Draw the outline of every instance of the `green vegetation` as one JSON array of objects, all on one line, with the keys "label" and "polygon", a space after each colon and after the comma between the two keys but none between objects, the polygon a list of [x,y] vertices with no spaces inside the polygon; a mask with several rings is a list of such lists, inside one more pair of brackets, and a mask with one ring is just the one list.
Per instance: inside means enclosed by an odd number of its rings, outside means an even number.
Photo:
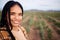
[{"label": "green vegetation", "polygon": [[48,35],[48,39],[51,40],[52,38],[52,30],[48,28],[47,29],[48,34],[46,35]]},{"label": "green vegetation", "polygon": [[45,26],[44,21],[41,20],[40,23],[40,35],[42,40],[46,39],[44,37],[44,28]]}]

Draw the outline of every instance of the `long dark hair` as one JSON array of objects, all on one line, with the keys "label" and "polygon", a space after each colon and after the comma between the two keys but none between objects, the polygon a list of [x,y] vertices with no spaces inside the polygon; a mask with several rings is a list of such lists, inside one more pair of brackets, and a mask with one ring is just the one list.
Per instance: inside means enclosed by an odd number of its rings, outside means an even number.
[{"label": "long dark hair", "polygon": [[[7,30],[11,36],[12,40],[15,40],[15,38],[12,34],[11,31],[13,27],[12,26],[10,18],[10,8],[14,6],[15,5],[17,5],[21,8],[22,12],[22,17],[23,15],[23,9],[22,5],[18,2],[14,1],[8,1],[3,8],[2,13],[0,24],[1,27],[6,27],[7,29]],[[8,16],[7,18],[7,14],[8,12]],[[8,17],[8,21],[7,19]],[[8,22],[9,20],[9,24]],[[10,25],[10,26],[9,27],[9,25]],[[10,30],[10,28],[11,28],[11,29]]]}]

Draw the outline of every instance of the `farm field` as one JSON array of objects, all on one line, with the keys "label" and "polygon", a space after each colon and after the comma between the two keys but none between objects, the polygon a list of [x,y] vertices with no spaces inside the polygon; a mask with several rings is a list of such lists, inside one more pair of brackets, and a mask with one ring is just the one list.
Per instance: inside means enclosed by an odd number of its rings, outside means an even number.
[{"label": "farm field", "polygon": [[24,14],[23,19],[23,23],[21,24],[25,27],[28,34],[30,40],[60,40],[60,11],[25,11]]},{"label": "farm field", "polygon": [[[33,10],[27,10],[29,11],[24,11],[23,19],[22,24],[25,29],[26,29],[29,40],[60,40],[60,11],[47,11]],[[0,15],[1,17],[1,13],[0,11]]]}]

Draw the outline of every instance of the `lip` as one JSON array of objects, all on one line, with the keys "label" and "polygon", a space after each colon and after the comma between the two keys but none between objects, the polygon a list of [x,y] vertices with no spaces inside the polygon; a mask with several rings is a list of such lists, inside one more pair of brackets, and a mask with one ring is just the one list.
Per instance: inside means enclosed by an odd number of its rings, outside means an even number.
[{"label": "lip", "polygon": [[15,24],[19,24],[21,22],[14,21]]}]

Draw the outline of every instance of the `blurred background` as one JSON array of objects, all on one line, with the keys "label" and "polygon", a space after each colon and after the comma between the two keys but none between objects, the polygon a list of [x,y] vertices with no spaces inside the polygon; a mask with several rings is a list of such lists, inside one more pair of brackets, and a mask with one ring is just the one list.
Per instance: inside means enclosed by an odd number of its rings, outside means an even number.
[{"label": "blurred background", "polygon": [[[23,20],[22,22],[23,28],[24,26],[27,32],[27,36],[28,35],[30,40],[60,40],[60,0],[15,0],[13,1],[17,1],[22,4],[24,11]],[[1,12],[3,8],[3,7],[7,1],[10,1],[8,0],[0,0],[0,20],[1,18]]]}]

